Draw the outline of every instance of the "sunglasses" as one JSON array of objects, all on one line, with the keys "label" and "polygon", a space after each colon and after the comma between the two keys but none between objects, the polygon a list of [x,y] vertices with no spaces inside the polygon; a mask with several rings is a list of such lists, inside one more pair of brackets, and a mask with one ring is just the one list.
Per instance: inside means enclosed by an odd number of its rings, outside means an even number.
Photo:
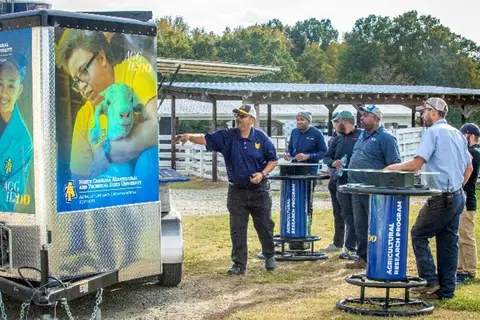
[{"label": "sunglasses", "polygon": [[242,114],[238,113],[234,113],[234,117],[243,119],[244,118],[249,117],[249,115]]}]

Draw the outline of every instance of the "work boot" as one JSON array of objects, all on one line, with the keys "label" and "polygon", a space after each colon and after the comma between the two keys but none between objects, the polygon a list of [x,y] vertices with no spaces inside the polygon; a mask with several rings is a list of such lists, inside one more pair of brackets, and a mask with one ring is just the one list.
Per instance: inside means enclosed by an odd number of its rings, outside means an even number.
[{"label": "work boot", "polygon": [[268,271],[274,271],[276,268],[276,263],[275,258],[273,255],[272,257],[266,258],[265,261],[265,269]]},{"label": "work boot", "polygon": [[440,286],[438,285],[425,285],[427,286],[414,287],[409,289],[409,292],[413,294],[426,294],[433,293],[440,289]]},{"label": "work boot", "polygon": [[234,263],[230,269],[228,269],[227,274],[228,275],[244,275],[245,273],[245,267],[242,266],[238,264]]},{"label": "work boot", "polygon": [[433,292],[427,292],[420,295],[420,298],[424,300],[442,300],[443,298],[443,297],[440,292],[440,290],[437,290]]},{"label": "work boot", "polygon": [[366,261],[361,258],[358,258],[358,259],[350,263],[348,263],[344,266],[348,269],[362,269],[366,268],[367,264]]}]

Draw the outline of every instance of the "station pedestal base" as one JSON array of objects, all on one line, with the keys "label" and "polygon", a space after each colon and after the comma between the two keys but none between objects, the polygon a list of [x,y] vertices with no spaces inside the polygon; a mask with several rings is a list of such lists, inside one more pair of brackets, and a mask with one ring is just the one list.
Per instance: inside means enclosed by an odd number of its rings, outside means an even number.
[{"label": "station pedestal base", "polygon": [[[282,250],[275,250],[275,257],[276,261],[314,261],[326,259],[328,258],[328,255],[324,253],[319,251],[315,251],[314,245],[316,241],[320,241],[320,237],[316,236],[308,236],[304,238],[286,238],[279,235],[274,235],[274,241]],[[308,249],[300,250],[302,249],[286,249],[285,244],[292,242],[306,244]],[[263,254],[259,252],[258,257],[260,259],[264,259]]]},{"label": "station pedestal base", "polygon": [[[409,276],[406,281],[374,281],[367,278],[365,274],[359,274],[355,275],[351,275],[345,278],[346,282],[360,287],[360,298],[345,298],[337,302],[336,308],[349,312],[363,315],[386,316],[414,316],[432,313],[434,308],[430,303],[417,299],[411,299],[409,291],[410,288],[423,286],[427,284],[422,278]],[[366,297],[365,292],[367,287],[374,288],[385,288],[385,297]],[[390,297],[390,289],[404,289],[404,298]]]}]

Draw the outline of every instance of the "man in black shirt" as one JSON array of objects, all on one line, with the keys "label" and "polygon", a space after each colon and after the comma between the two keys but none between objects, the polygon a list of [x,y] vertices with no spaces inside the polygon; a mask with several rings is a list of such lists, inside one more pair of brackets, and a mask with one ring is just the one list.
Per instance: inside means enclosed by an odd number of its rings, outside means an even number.
[{"label": "man in black shirt", "polygon": [[331,179],[335,185],[336,197],[339,203],[342,225],[338,227],[335,220],[335,230],[337,233],[337,227],[342,229],[342,236],[345,235],[345,239],[344,243],[345,247],[343,252],[339,258],[355,260],[358,256],[356,255],[357,245],[357,238],[354,224],[351,194],[337,191],[339,186],[346,184],[348,181],[348,176],[347,172],[342,170],[347,168],[353,153],[353,149],[361,130],[355,128],[355,116],[349,111],[342,111],[332,120],[336,122],[336,129],[339,135],[332,139],[323,161],[328,167],[334,169],[334,173]]},{"label": "man in black shirt", "polygon": [[459,237],[459,261],[457,271],[457,283],[461,283],[466,280],[474,278],[476,274],[477,264],[477,252],[475,234],[475,216],[477,204],[476,193],[476,182],[479,174],[480,160],[480,147],[479,142],[480,130],[478,126],[472,123],[467,123],[461,127],[460,131],[462,132],[467,140],[469,148],[468,149],[472,157],[472,161],[473,171],[469,179],[463,188],[466,195],[466,203],[464,213],[460,216]]}]

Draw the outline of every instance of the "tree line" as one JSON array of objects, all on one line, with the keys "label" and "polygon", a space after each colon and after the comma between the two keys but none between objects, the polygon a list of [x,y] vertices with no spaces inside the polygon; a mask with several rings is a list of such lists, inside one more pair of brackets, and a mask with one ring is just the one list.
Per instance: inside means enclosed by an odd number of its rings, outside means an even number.
[{"label": "tree line", "polygon": [[[157,45],[158,55],[162,57],[206,60],[239,63],[273,65],[281,67],[281,72],[256,78],[252,81],[265,82],[329,83],[412,85],[433,85],[466,88],[480,88],[480,48],[475,42],[453,32],[436,18],[430,15],[422,15],[415,11],[409,11],[395,17],[372,15],[357,20],[350,31],[344,34],[343,39],[339,41],[339,33],[328,18],[320,20],[313,18],[297,22],[293,25],[286,25],[276,18],[266,23],[232,29],[227,27],[221,35],[206,31],[202,28],[191,28],[182,17],[165,17],[155,20],[158,28]],[[250,81],[243,79],[182,75],[177,78],[178,81]],[[459,122],[459,113],[452,112],[451,119],[455,122]],[[475,119],[480,117],[476,112],[471,118]]]}]

